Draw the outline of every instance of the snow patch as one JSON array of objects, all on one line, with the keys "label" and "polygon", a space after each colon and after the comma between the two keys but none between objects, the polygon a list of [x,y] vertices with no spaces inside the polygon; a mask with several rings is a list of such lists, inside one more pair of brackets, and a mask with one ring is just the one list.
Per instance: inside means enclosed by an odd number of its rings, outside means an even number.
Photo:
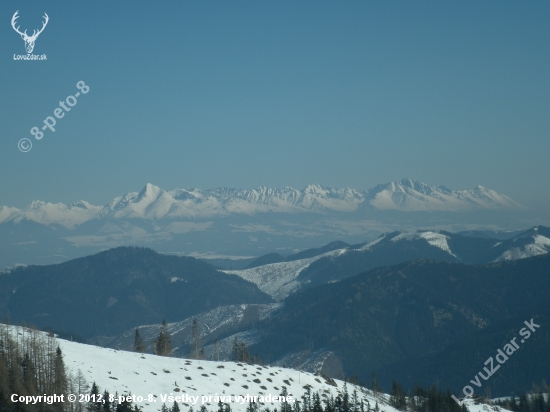
[{"label": "snow patch", "polygon": [[418,233],[403,233],[396,236],[391,239],[392,242],[396,242],[404,240],[410,241],[419,239],[423,239],[427,241],[430,245],[438,248],[448,253],[454,257],[457,257],[451,250],[448,244],[448,236],[433,232],[429,231]]}]

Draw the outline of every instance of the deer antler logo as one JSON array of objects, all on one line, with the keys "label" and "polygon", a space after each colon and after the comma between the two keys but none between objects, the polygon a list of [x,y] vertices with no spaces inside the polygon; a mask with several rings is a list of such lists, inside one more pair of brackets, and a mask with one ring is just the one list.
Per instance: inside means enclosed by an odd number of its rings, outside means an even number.
[{"label": "deer antler logo", "polygon": [[49,20],[48,14],[44,13],[44,18],[45,20],[41,29],[39,30],[34,30],[32,35],[30,36],[27,35],[26,30],[22,33],[19,29],[20,26],[16,27],[16,21],[19,17],[18,15],[18,11],[16,11],[12,18],[11,24],[14,30],[20,35],[25,42],[25,47],[28,54],[32,53],[34,48],[36,39],[46,26]]}]

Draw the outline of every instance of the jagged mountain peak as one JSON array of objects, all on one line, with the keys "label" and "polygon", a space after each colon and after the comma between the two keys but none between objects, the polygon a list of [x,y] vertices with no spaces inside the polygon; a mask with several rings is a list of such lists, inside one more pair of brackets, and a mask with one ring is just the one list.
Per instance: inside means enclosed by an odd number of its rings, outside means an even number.
[{"label": "jagged mountain peak", "polygon": [[138,201],[145,198],[150,199],[155,199],[165,191],[159,187],[154,185],[150,183],[147,183],[141,191],[139,192],[137,200]]}]

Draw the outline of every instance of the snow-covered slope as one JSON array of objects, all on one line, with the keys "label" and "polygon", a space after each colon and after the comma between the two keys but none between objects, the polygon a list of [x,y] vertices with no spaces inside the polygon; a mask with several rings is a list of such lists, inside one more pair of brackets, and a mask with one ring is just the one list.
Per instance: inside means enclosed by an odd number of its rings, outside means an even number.
[{"label": "snow-covered slope", "polygon": [[456,257],[449,247],[448,242],[449,237],[448,236],[430,231],[423,231],[425,232],[409,233],[403,233],[391,238],[390,240],[395,243],[395,242],[404,241],[424,240],[430,245],[438,248],[446,252],[450,255]]},{"label": "snow-covered slope", "polygon": [[[157,412],[165,402],[169,408],[176,400],[181,410],[186,411],[191,407],[196,410],[203,405],[210,411],[217,411],[217,400],[228,403],[234,412],[245,412],[250,398],[255,396],[261,408],[280,409],[281,402],[266,400],[267,396],[279,396],[284,387],[290,397],[289,402],[299,401],[309,387],[312,393],[320,392],[322,399],[343,393],[345,383],[339,380],[335,380],[296,370],[272,366],[264,366],[235,362],[224,362],[173,358],[115,350],[58,339],[57,341],[62,351],[67,371],[74,377],[81,372],[86,381],[83,393],[88,393],[93,382],[98,385],[101,393],[106,389],[111,394],[121,396],[133,395],[134,404],[143,408],[144,412]],[[377,404],[382,412],[397,412],[389,403],[389,395],[381,393],[376,394],[369,390],[347,383],[347,390],[351,395],[356,389],[359,400],[372,409]],[[481,404],[475,405],[473,400],[467,399],[465,403],[470,412],[492,412],[506,411],[501,408]],[[13,335],[28,333],[24,328],[8,327]]]},{"label": "snow-covered slope", "polygon": [[230,274],[234,274],[257,285],[260,290],[270,295],[277,301],[281,301],[300,287],[300,283],[296,279],[302,271],[315,261],[324,257],[335,257],[347,252],[347,249],[338,249],[310,258],[286,262],[275,263],[242,270],[224,270],[223,272]]},{"label": "snow-covered slope", "polygon": [[[229,403],[234,412],[245,412],[249,402],[247,396],[256,397],[261,408],[280,409],[280,402],[264,400],[268,396],[280,396],[284,387],[291,399],[300,401],[308,386],[313,393],[319,391],[323,397],[336,396],[344,390],[344,382],[327,378],[296,370],[279,367],[263,366],[237,362],[223,362],[164,357],[147,354],[115,350],[58,339],[58,344],[62,351],[67,371],[76,376],[81,372],[87,382],[85,393],[89,393],[89,389],[94,381],[99,386],[101,393],[107,389],[111,394],[126,395],[133,394],[137,400],[134,404],[143,408],[144,412],[158,411],[164,402],[170,407],[177,396],[180,409],[186,411],[192,406],[195,410],[205,405],[208,410],[216,410],[218,405],[215,396],[223,397],[222,402]],[[348,384],[347,389],[350,394],[356,388],[360,399],[374,407],[376,401],[383,412],[397,411],[387,404],[387,396],[383,394],[375,395],[370,391]],[[8,327],[13,335],[29,333],[24,328]],[[258,397],[264,396],[263,403]]]},{"label": "snow-covered slope", "polygon": [[350,212],[360,208],[407,211],[448,211],[453,212],[479,210],[518,210],[524,207],[506,196],[480,186],[470,190],[452,191],[442,186],[438,187],[428,185],[414,180],[405,179],[384,184],[367,191],[361,191],[349,188],[332,188],[314,184],[299,190],[288,187],[282,189],[263,187],[255,189],[241,189],[219,188],[210,190],[194,189],[177,189],[166,191],[148,182],[140,192],[133,192],[117,197],[103,207],[95,206],[83,201],[76,202],[68,206],[60,203],[54,204],[37,201],[32,202],[26,209],[20,209],[4,206],[0,207],[0,223],[12,221],[18,222],[25,219],[48,225],[57,223],[71,229],[91,219],[145,219],[151,221],[198,218],[220,217],[235,214],[251,215],[268,212],[287,213],[332,211],[337,212]]}]

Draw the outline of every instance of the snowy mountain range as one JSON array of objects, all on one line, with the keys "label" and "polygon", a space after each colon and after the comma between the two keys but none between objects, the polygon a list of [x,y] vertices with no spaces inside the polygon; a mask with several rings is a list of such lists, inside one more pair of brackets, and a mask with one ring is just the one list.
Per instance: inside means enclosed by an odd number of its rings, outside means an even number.
[{"label": "snowy mountain range", "polygon": [[5,206],[0,206],[0,223],[28,220],[47,225],[57,224],[71,229],[93,219],[99,220],[118,219],[142,219],[151,221],[222,217],[232,215],[252,215],[269,212],[282,213],[317,212],[350,212],[358,210],[392,210],[406,212],[431,211],[448,212],[458,212],[482,210],[522,210],[526,208],[509,197],[478,185],[475,189],[453,191],[443,186],[432,186],[413,180],[405,179],[380,185],[368,190],[363,191],[347,188],[343,189],[324,187],[317,184],[309,185],[302,190],[286,187],[282,189],[260,187],[256,189],[237,189],[219,188],[210,190],[192,189],[178,189],[167,191],[149,183],[139,192],[133,192],[117,197],[103,207],[92,205],[85,201],[78,201],[67,206],[61,203],[54,204],[41,201],[34,201],[24,209]]}]

